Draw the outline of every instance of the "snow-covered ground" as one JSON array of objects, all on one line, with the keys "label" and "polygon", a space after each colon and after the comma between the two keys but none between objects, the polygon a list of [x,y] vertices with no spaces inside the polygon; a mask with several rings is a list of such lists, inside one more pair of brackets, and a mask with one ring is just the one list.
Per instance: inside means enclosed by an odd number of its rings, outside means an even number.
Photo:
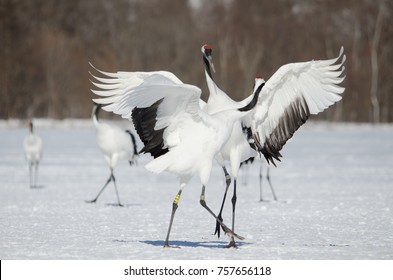
[{"label": "snow-covered ground", "polygon": [[[317,123],[306,123],[283,149],[283,159],[277,168],[271,168],[271,178],[280,202],[259,202],[258,164],[250,165],[248,183],[244,185],[239,178],[236,232],[245,237],[237,249],[224,249],[228,238],[213,236],[215,221],[199,204],[200,185],[195,178],[184,190],[174,222],[170,243],[181,248],[162,248],[168,225],[173,199],[179,188],[177,178],[170,174],[153,175],[142,167],[151,159],[148,155],[140,155],[138,166],[129,166],[127,162],[121,162],[115,170],[120,196],[125,207],[114,206],[116,198],[113,186],[108,187],[95,205],[83,202],[94,197],[107,179],[110,171],[95,141],[95,131],[90,121],[69,120],[62,122],[37,120],[36,131],[44,140],[44,158],[40,166],[38,182],[41,188],[29,189],[28,168],[22,151],[22,141],[28,130],[18,122],[0,122],[0,259],[393,259],[393,125],[368,125]],[[220,167],[214,166],[205,199],[212,209],[218,211],[224,188],[224,181]],[[230,225],[231,213],[230,193],[223,221]],[[120,122],[125,128],[128,123]],[[269,198],[267,188],[265,194]]]}]

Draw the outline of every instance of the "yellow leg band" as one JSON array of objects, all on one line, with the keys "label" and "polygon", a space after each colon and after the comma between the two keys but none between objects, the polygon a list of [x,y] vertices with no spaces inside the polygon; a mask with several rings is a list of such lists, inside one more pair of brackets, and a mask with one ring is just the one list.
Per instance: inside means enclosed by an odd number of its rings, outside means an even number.
[{"label": "yellow leg band", "polygon": [[180,199],[180,195],[178,193],[175,197],[174,201],[173,202],[174,204],[178,204],[178,203]]}]

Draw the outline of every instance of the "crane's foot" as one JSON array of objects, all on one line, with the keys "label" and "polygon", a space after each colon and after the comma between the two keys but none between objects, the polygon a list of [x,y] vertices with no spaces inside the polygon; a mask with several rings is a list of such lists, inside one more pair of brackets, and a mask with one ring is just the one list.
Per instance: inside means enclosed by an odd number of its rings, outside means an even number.
[{"label": "crane's foot", "polygon": [[171,248],[180,249],[181,247],[180,246],[168,245],[164,245],[163,248]]},{"label": "crane's foot", "polygon": [[280,202],[278,200],[274,199],[260,199],[259,202],[266,203],[271,203]]},{"label": "crane's foot", "polygon": [[179,249],[182,247],[178,246],[169,245],[169,242],[167,241],[165,241],[163,247],[164,248],[175,248]]},{"label": "crane's foot", "polygon": [[85,200],[86,203],[96,203],[97,200],[95,199],[91,200]]},{"label": "crane's foot", "polygon": [[233,240],[235,239],[231,239],[228,245],[225,246],[225,248],[236,248],[234,249],[238,248],[235,241]]},{"label": "crane's foot", "polygon": [[119,203],[108,203],[105,205],[109,206],[114,207],[125,207],[123,204]]}]

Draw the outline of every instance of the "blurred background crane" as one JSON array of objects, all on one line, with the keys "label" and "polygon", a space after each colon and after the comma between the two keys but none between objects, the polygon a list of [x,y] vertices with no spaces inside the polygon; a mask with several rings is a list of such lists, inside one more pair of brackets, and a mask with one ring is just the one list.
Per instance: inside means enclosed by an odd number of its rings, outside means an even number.
[{"label": "blurred background crane", "polygon": [[29,176],[30,188],[38,188],[37,182],[38,174],[38,168],[41,158],[42,158],[43,142],[41,138],[38,134],[34,132],[34,127],[32,119],[29,123],[29,133],[24,139],[23,146],[26,158],[29,168]]}]

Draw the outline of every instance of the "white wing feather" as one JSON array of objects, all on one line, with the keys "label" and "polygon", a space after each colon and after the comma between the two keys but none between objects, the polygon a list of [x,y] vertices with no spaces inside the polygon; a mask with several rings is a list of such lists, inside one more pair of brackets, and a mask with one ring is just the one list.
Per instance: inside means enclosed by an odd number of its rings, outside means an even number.
[{"label": "white wing feather", "polygon": [[280,149],[299,127],[303,124],[310,114],[318,114],[341,99],[341,95],[345,89],[339,85],[345,78],[344,74],[345,70],[344,64],[346,57],[342,46],[339,56],[333,59],[286,64],[279,68],[277,72],[267,81],[262,91],[251,119],[253,121],[250,125],[259,135],[259,141],[261,145],[265,145],[265,151],[275,153],[274,158],[278,159]]},{"label": "white wing feather", "polygon": [[191,108],[194,114],[200,109],[199,103],[200,101],[201,89],[195,86],[183,83],[172,73],[166,71],[144,72],[122,72],[112,73],[101,71],[97,69],[96,70],[110,78],[102,78],[92,75],[98,82],[91,81],[99,90],[92,90],[99,98],[93,99],[94,102],[104,105],[103,109],[120,115],[124,118],[131,118],[132,109],[136,107],[141,108],[145,108],[150,106],[161,99],[167,100],[162,105],[160,109],[160,117],[165,118],[169,114],[173,114],[187,106],[189,111]]},{"label": "white wing feather", "polygon": [[[159,155],[163,149],[174,147],[180,142],[179,135],[186,125],[184,120],[188,120],[188,126],[192,122],[196,122],[205,121],[208,116],[203,108],[207,105],[200,99],[201,89],[195,86],[182,83],[174,74],[165,71],[147,72],[122,72],[112,73],[96,70],[107,77],[103,78],[92,76],[99,82],[92,82],[100,90],[91,90],[97,95],[102,98],[93,99],[96,103],[104,105],[103,109],[107,111],[116,113],[132,121],[134,117],[138,118],[138,116],[143,118],[138,120],[144,122],[143,129],[138,130],[138,124],[135,124],[138,133],[147,148],[143,151],[153,151],[152,155]],[[133,113],[135,108],[139,108],[137,109],[134,116]],[[144,111],[147,108],[151,108]]]}]

